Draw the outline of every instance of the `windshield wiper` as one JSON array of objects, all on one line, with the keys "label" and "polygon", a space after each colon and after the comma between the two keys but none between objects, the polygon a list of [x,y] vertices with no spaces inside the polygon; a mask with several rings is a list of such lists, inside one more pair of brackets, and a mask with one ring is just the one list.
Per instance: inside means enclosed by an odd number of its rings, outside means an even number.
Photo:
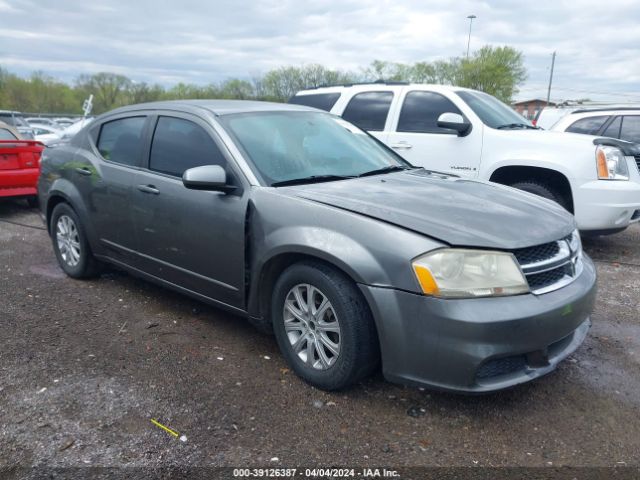
[{"label": "windshield wiper", "polygon": [[313,175],[313,176],[291,179],[275,182],[270,185],[273,187],[314,183],[326,182],[333,181],[349,179],[356,178],[352,176],[330,175]]},{"label": "windshield wiper", "polygon": [[397,165],[391,165],[387,166],[360,174],[358,177],[363,177],[380,174],[391,173],[391,172],[404,170],[413,169],[412,167],[409,167]]},{"label": "windshield wiper", "polygon": [[521,123],[512,123],[510,124],[506,124],[495,127],[498,129],[513,129],[517,128],[534,129],[539,129],[541,128]]}]

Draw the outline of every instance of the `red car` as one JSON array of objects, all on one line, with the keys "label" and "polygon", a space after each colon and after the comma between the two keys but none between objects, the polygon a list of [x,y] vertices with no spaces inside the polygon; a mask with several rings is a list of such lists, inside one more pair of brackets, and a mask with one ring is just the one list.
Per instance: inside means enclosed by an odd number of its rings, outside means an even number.
[{"label": "red car", "polygon": [[31,206],[37,206],[37,182],[40,171],[40,157],[45,146],[39,142],[31,140],[21,140],[14,130],[3,124],[0,128],[0,197],[26,197]]}]

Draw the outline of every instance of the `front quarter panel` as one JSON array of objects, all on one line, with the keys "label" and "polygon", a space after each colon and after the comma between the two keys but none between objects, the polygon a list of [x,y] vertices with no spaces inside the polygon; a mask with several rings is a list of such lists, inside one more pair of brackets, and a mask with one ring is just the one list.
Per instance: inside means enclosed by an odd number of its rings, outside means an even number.
[{"label": "front quarter panel", "polygon": [[394,288],[414,292],[419,292],[419,286],[411,268],[411,260],[421,254],[443,246],[443,244],[427,237],[378,220],[304,199],[279,193],[279,189],[255,187],[252,193],[251,248],[253,261],[251,269],[253,278],[258,279],[266,264],[276,257],[290,254],[307,255],[327,262],[342,270],[357,283],[381,287]]}]

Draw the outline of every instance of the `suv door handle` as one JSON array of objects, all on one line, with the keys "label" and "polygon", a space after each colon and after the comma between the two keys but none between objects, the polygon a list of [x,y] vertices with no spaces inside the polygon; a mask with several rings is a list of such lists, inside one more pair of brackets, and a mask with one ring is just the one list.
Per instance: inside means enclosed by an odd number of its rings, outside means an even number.
[{"label": "suv door handle", "polygon": [[410,144],[406,142],[399,142],[399,143],[391,145],[391,148],[396,149],[411,149],[413,146]]},{"label": "suv door handle", "polygon": [[92,175],[92,172],[86,167],[79,167],[75,169],[76,172],[82,175],[88,176]]},{"label": "suv door handle", "polygon": [[161,192],[153,185],[138,185],[137,187],[141,192],[158,195]]}]

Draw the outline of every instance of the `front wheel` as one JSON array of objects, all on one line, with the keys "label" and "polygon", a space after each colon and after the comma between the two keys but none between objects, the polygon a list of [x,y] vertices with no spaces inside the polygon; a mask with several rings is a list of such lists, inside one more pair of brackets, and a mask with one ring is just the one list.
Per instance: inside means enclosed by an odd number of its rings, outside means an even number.
[{"label": "front wheel", "polygon": [[342,273],[322,263],[302,262],[289,267],[280,277],[275,286],[272,299],[272,317],[275,336],[286,361],[296,373],[307,382],[323,390],[335,390],[347,387],[370,374],[378,364],[379,356],[377,335],[371,313],[362,295],[353,282]]},{"label": "front wheel", "polygon": [[68,276],[75,278],[86,278],[94,276],[99,272],[100,264],[93,256],[82,225],[75,211],[67,203],[59,203],[52,212],[50,229],[54,252],[61,267]]},{"label": "front wheel", "polygon": [[552,186],[542,182],[533,180],[529,180],[527,181],[522,181],[511,184],[510,186],[542,197],[553,201],[559,204],[568,211],[570,211],[568,198]]}]

